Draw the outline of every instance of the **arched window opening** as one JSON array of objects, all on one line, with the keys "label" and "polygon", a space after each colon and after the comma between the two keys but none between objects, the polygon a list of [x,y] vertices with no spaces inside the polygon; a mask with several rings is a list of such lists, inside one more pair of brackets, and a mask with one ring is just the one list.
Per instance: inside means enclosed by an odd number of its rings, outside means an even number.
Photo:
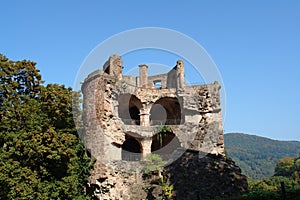
[{"label": "arched window opening", "polygon": [[131,161],[139,161],[141,158],[141,148],[142,150],[140,143],[133,137],[126,135],[126,139],[123,144],[122,147],[122,160]]},{"label": "arched window opening", "polygon": [[124,124],[131,125],[140,125],[140,110],[142,106],[141,102],[136,96],[129,94],[123,94],[122,96],[121,94],[118,100],[119,105],[118,110],[119,117],[120,117]]},{"label": "arched window opening", "polygon": [[177,98],[169,97],[164,97],[166,98],[162,98],[155,102],[150,111],[150,117],[151,125],[177,125],[182,123],[181,118],[181,107],[179,102]]},{"label": "arched window opening", "polygon": [[171,154],[177,149],[181,146],[180,143],[179,139],[175,136],[175,134],[169,131],[167,132],[161,132],[153,136],[152,139],[151,152],[155,152],[155,153],[160,155],[164,158]]}]

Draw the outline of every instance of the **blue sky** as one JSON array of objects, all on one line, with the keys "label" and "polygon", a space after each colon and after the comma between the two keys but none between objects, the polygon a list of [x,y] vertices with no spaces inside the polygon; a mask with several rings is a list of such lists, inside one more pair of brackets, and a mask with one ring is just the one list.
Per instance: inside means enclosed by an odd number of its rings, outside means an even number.
[{"label": "blue sky", "polygon": [[[161,1],[157,0],[147,1],[79,1],[75,0],[55,1],[20,1],[10,0],[1,3],[1,23],[0,52],[12,60],[29,59],[37,62],[46,83],[58,83],[72,86],[78,70],[86,57],[97,45],[113,35],[129,29],[147,27],[160,27],[176,30],[192,38],[205,48],[217,66],[222,76],[226,90],[226,116],[224,124],[225,132],[241,132],[259,135],[282,140],[300,140],[299,116],[300,110],[300,79],[300,1],[295,1],[191,1]],[[129,55],[124,61],[124,65],[135,66],[142,62],[154,62],[173,66],[176,61],[163,54],[150,52],[149,55]]]}]

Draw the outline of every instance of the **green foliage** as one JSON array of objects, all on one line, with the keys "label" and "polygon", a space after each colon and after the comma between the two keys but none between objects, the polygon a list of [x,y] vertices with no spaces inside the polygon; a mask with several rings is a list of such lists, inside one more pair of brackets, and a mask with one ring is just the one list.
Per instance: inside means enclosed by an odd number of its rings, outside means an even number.
[{"label": "green foliage", "polygon": [[253,200],[251,199],[259,200],[263,200],[270,199],[274,200],[278,199],[279,200],[281,196],[279,192],[273,192],[266,190],[258,190],[250,192],[249,193],[242,196],[241,199],[246,199]]},{"label": "green foliage", "polygon": [[[10,60],[1,54],[0,55],[0,106],[13,105],[11,104],[17,101],[22,102],[28,97],[31,98],[35,98],[37,94],[38,94],[40,90],[40,86],[41,76],[38,71],[35,67],[36,63],[29,61],[24,60],[15,62]],[[2,108],[5,109],[5,107]]]},{"label": "green foliage", "polygon": [[[300,193],[300,182],[299,178],[300,168],[300,159],[299,155],[300,151],[300,143],[298,142],[277,141],[251,135],[241,134],[225,134],[225,145],[228,156],[233,158],[242,169],[245,174],[252,178],[248,180],[249,192],[246,193],[239,197],[226,197],[224,198],[220,197],[220,199],[245,200],[255,199],[256,200],[272,199],[277,200],[281,200],[281,187],[280,182],[284,182],[287,196],[287,199],[292,200],[299,199]],[[296,157],[298,158],[290,158],[292,157]],[[257,180],[263,177],[263,179]]]},{"label": "green foliage", "polygon": [[166,175],[162,173],[163,171],[163,167],[165,163],[160,155],[156,154],[149,154],[142,160],[144,177],[147,177],[152,175],[149,173],[155,174],[153,173],[158,173],[160,178],[159,177],[158,184],[162,186],[163,198],[163,199],[168,200],[166,199],[171,199],[173,195],[174,186],[167,183],[167,179]]},{"label": "green foliage", "polygon": [[249,179],[248,180],[248,192],[236,197],[230,197],[226,196],[215,198],[218,200],[263,200],[268,199],[277,200],[281,200],[282,198],[281,186],[281,182],[284,182],[286,193],[286,195],[287,199],[292,200],[298,200],[300,195],[300,185],[294,180],[290,179],[286,177],[278,176],[274,176],[260,180],[253,181]]},{"label": "green foliage", "polygon": [[164,174],[163,177],[159,180],[159,184],[162,186],[163,190],[163,199],[167,200],[168,199],[172,199],[173,195],[174,185],[172,184],[170,185],[169,183],[168,185],[167,178]]},{"label": "green foliage", "polygon": [[170,127],[166,125],[162,126],[161,126],[157,128],[157,132],[159,132],[155,135],[157,135],[157,140],[159,141],[160,145],[160,147],[163,147],[163,139],[167,134],[167,133],[172,131]]},{"label": "green foliage", "polygon": [[41,79],[39,72],[35,67],[35,63],[28,61],[23,61],[13,62],[1,55],[0,57],[0,125],[0,199],[87,199],[84,189],[91,166],[90,160],[87,156],[84,148],[78,137],[71,112],[72,108],[72,90],[56,84],[50,84],[45,87],[40,85]]},{"label": "green foliage", "polygon": [[[236,199],[281,199],[281,182],[284,182],[284,184],[288,199],[296,199],[299,197],[300,189],[300,185],[298,181],[292,176],[291,177],[292,172],[295,168],[295,163],[299,158],[294,159],[289,157],[282,159],[278,161],[277,165],[276,170],[278,170],[276,176],[272,176],[261,180],[251,181],[253,180],[248,179],[248,186],[249,192]],[[278,176],[278,172],[282,172],[286,176]],[[293,171],[296,172],[298,171]]]},{"label": "green foliage", "polygon": [[163,167],[165,163],[160,155],[156,154],[149,154],[142,160],[143,168],[142,170],[144,174],[144,177],[148,177],[156,173],[158,173],[160,178],[159,177],[158,184],[162,186],[163,194],[163,199],[171,199],[173,195],[174,186],[167,183],[167,178],[165,174],[161,175],[163,171]]},{"label": "green foliage", "polygon": [[[282,197],[280,192],[273,192],[261,190],[259,191],[253,191],[242,195],[237,197],[221,197],[215,199],[217,200],[282,200]],[[299,191],[287,191],[286,194],[286,199],[291,200],[299,200],[300,193],[300,189]]]},{"label": "green foliage", "polygon": [[158,127],[158,128],[157,132],[161,132],[164,133],[172,131],[171,130],[171,128],[169,126],[165,125]]},{"label": "green foliage", "polygon": [[300,185],[297,182],[297,181],[290,179],[286,177],[280,176],[274,176],[261,180],[251,182],[253,181],[249,181],[248,183],[250,192],[251,191],[258,191],[262,190],[272,192],[280,191],[281,187],[279,183],[284,182],[286,190],[295,190],[300,189]]},{"label": "green foliage", "polygon": [[172,185],[164,184],[163,187],[163,191],[165,196],[169,199],[171,199],[173,195],[174,185]]},{"label": "green foliage", "polygon": [[277,161],[285,157],[295,157],[299,156],[300,152],[300,142],[292,141],[278,141],[252,135],[241,134],[235,133],[225,134],[225,145],[227,156],[232,158],[242,170],[244,174],[250,177],[251,179],[256,180],[269,177],[273,175]]},{"label": "green foliage", "polygon": [[298,158],[294,158],[296,159],[289,157],[285,157],[287,158],[280,159],[277,163],[276,167],[275,168],[275,176],[284,176],[289,177],[294,176],[294,178],[299,180],[299,176],[298,176],[300,171],[299,164],[300,159]]},{"label": "green foliage", "polygon": [[162,170],[165,163],[160,155],[156,154],[150,154],[143,158],[142,162],[143,168],[142,170],[144,174],[149,174],[151,172],[156,171],[160,171]]}]

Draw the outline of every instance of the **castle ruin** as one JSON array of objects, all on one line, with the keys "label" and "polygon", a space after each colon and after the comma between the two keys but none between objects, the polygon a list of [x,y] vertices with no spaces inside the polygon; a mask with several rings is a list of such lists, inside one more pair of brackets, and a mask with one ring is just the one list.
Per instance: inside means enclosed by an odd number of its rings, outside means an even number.
[{"label": "castle ruin", "polygon": [[[90,150],[92,155],[107,156],[112,160],[112,156],[116,159],[126,159],[126,155],[122,155],[122,149],[128,152],[139,153],[145,155],[158,150],[155,134],[157,134],[157,127],[167,125],[170,129],[163,142],[166,146],[170,141],[177,142],[177,147],[182,147],[186,149],[201,150],[207,141],[203,141],[206,135],[210,135],[210,139],[213,144],[209,143],[213,147],[209,153],[224,154],[224,148],[220,96],[219,91],[221,86],[216,82],[212,84],[193,86],[187,86],[185,83],[184,68],[184,61],[178,60],[174,68],[167,73],[153,76],[148,76],[148,65],[139,65],[139,77],[127,76],[122,75],[122,61],[120,56],[116,55],[112,55],[104,65],[103,70],[99,70],[89,75],[84,82],[82,89],[84,96],[84,104],[86,127],[85,139],[86,147]],[[103,141],[103,138],[96,139],[101,131],[109,141]],[[103,156],[101,159],[107,159]]]},{"label": "castle ruin", "polygon": [[[184,64],[182,60],[178,60],[176,64],[168,73],[148,76],[148,66],[144,64],[139,65],[139,77],[127,76],[122,73],[123,65],[121,57],[113,54],[104,65],[102,70],[98,70],[90,74],[82,84],[84,116],[83,115],[85,129],[84,138],[85,145],[91,155],[97,159],[94,169],[90,178],[90,183],[98,185],[100,189],[110,184],[122,191],[108,192],[112,199],[125,199],[124,194],[130,186],[123,181],[117,173],[107,167],[107,163],[121,161],[125,162],[138,161],[147,155],[153,153],[159,154],[166,160],[173,162],[178,158],[178,152],[183,152],[187,150],[191,152],[204,152],[213,155],[224,156],[224,143],[220,97],[220,86],[217,82],[208,84],[190,86],[186,84],[185,77]],[[110,177],[114,177],[111,182]]]}]

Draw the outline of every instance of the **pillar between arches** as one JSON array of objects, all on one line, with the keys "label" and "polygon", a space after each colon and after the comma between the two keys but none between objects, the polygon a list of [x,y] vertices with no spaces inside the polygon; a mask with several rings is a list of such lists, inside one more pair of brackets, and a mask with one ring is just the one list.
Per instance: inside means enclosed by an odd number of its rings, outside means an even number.
[{"label": "pillar between arches", "polygon": [[142,149],[143,156],[145,156],[149,154],[151,154],[151,147],[152,143],[152,139],[151,137],[149,138],[145,138],[141,141]]},{"label": "pillar between arches", "polygon": [[140,115],[139,113],[140,117],[140,125],[143,126],[150,126],[150,113],[149,109],[146,109],[144,108],[140,110]]}]

